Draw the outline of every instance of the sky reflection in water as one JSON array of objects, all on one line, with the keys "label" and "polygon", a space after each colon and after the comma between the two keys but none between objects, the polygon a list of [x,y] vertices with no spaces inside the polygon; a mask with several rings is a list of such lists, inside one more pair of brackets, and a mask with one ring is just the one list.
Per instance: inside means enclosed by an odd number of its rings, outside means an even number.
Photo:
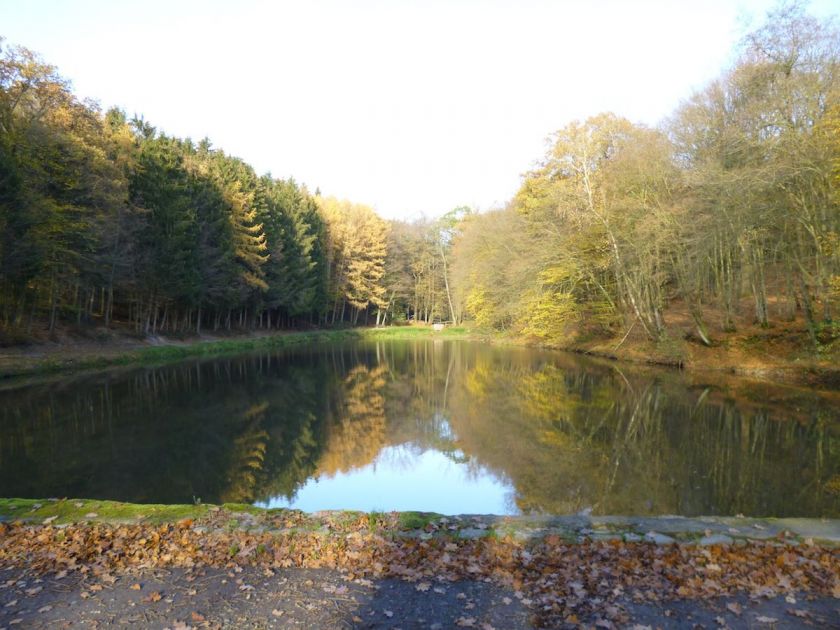
[{"label": "sky reflection in water", "polygon": [[455,461],[439,451],[431,450],[420,451],[407,445],[383,448],[373,462],[360,468],[309,479],[297,492],[292,500],[280,497],[259,505],[266,507],[287,507],[308,511],[349,509],[367,511],[432,511],[447,514],[514,514],[518,512],[512,498],[514,489],[511,483],[499,481],[496,475],[482,468]]}]

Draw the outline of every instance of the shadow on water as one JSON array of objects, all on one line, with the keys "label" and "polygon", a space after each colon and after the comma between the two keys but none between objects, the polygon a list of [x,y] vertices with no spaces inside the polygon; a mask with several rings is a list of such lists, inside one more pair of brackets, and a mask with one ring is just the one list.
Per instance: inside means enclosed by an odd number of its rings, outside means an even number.
[{"label": "shadow on water", "polygon": [[[508,491],[506,512],[571,513],[590,508],[597,514],[658,514],[840,517],[840,407],[836,401],[811,392],[733,380],[705,383],[680,373],[597,363],[575,356],[524,349],[490,347],[470,342],[424,341],[359,342],[115,372],[0,392],[0,496],[105,498],[138,502],[284,502],[292,504],[311,486],[350,481],[355,470],[366,483],[385,485],[384,474],[400,474],[379,460],[398,446],[406,471],[426,452],[444,458],[461,476],[437,492],[452,495],[470,490],[457,480],[487,480]],[[366,505],[370,485],[350,490],[345,507],[391,509],[388,504]]]}]

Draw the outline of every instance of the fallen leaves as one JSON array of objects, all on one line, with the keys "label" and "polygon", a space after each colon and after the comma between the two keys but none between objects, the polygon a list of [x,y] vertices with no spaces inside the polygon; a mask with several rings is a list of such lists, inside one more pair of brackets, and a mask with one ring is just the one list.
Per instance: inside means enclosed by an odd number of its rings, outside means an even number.
[{"label": "fallen leaves", "polygon": [[[617,541],[572,543],[555,536],[524,542],[511,538],[456,539],[445,535],[422,538],[391,536],[380,530],[365,527],[363,519],[353,526],[334,523],[328,532],[295,528],[297,522],[291,516],[283,516],[272,531],[227,528],[229,516],[220,510],[200,527],[190,519],[163,525],[83,523],[59,527],[18,523],[0,524],[0,565],[27,567],[40,572],[81,572],[95,577],[103,584],[112,584],[114,571],[140,567],[223,567],[246,598],[254,588],[237,576],[244,565],[256,566],[269,578],[279,569],[295,567],[339,569],[359,584],[386,577],[398,577],[413,583],[420,593],[446,594],[446,585],[461,579],[491,580],[513,590],[521,603],[532,610],[538,624],[552,626],[580,621],[598,627],[622,627],[625,619],[616,603],[628,598],[647,603],[676,598],[702,598],[742,594],[759,597],[807,592],[840,597],[840,551],[812,545],[792,546],[779,541],[733,545],[698,546],[671,544],[665,546]],[[346,596],[346,586],[324,587],[334,598]],[[140,601],[149,604],[162,600],[161,592],[150,593]],[[103,585],[91,583],[81,597],[92,597]],[[725,607],[738,617],[743,609],[734,601]],[[129,588],[140,592],[143,586],[137,582]],[[475,618],[464,614],[462,626]],[[284,612],[276,608],[271,614],[278,618]],[[382,616],[394,615],[392,610],[381,610]],[[506,606],[513,602],[507,596],[501,600]]]},{"label": "fallen leaves", "polygon": [[156,591],[151,593],[147,596],[140,600],[145,603],[157,603],[162,599],[162,595]]}]

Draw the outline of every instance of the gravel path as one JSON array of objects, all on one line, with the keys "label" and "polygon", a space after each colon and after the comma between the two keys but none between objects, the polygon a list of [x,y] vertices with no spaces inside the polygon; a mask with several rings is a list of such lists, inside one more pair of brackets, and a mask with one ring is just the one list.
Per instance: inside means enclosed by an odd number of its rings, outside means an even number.
[{"label": "gravel path", "polygon": [[[297,569],[263,572],[252,567],[237,571],[209,569],[200,572],[152,570],[121,574],[110,584],[76,574],[35,578],[19,570],[0,569],[0,628],[72,628],[137,627],[182,630],[186,628],[346,628],[431,629],[470,627],[486,630],[530,628],[530,613],[513,592],[485,582],[465,581],[429,587],[393,579],[370,582],[348,582],[335,570]],[[798,599],[790,596],[754,602],[744,597],[707,601],[683,600],[654,605],[623,602],[631,617],[625,628],[701,628],[840,628],[840,600],[824,598]]]},{"label": "gravel path", "polygon": [[294,569],[265,573],[252,567],[238,572],[213,569],[191,574],[181,569],[168,571],[156,570],[118,576],[112,585],[71,575],[60,579],[50,576],[40,580],[28,578],[19,571],[0,569],[0,628],[55,628],[127,626],[142,626],[148,628],[294,628],[442,628],[463,627],[508,629],[529,628],[529,612],[511,592],[484,582],[461,582],[419,590],[417,584],[391,579],[367,583],[348,582],[335,570]]},{"label": "gravel path", "polygon": [[693,600],[678,600],[657,605],[639,605],[628,602],[624,607],[631,615],[634,624],[644,627],[686,630],[699,629],[721,629],[784,630],[802,628],[840,629],[840,600],[831,598],[800,598],[791,596],[757,600],[751,600],[744,596],[700,602]]}]

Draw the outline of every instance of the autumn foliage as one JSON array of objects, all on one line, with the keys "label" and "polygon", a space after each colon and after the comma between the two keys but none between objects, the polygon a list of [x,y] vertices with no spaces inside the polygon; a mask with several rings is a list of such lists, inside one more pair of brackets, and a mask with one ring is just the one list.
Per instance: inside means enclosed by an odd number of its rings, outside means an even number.
[{"label": "autumn foliage", "polygon": [[596,541],[570,542],[556,535],[531,540],[489,537],[462,539],[450,534],[457,527],[445,518],[418,531],[399,531],[394,515],[384,517],[386,523],[373,522],[367,515],[344,521],[326,519],[317,531],[302,526],[306,518],[294,512],[264,517],[264,522],[240,521],[253,529],[230,527],[230,514],[220,510],[207,518],[160,525],[87,523],[62,526],[46,525],[0,524],[0,565],[26,567],[36,572],[80,572],[93,580],[111,582],[116,571],[178,566],[195,572],[207,567],[258,566],[272,576],[275,569],[298,567],[338,569],[351,581],[396,577],[416,583],[418,590],[430,590],[461,579],[490,580],[513,589],[516,597],[533,610],[535,623],[545,626],[588,621],[610,627],[625,620],[621,601],[652,602],[682,598],[705,598],[737,594],[759,598],[798,592],[840,597],[840,551],[785,539],[737,545],[654,544]]}]

